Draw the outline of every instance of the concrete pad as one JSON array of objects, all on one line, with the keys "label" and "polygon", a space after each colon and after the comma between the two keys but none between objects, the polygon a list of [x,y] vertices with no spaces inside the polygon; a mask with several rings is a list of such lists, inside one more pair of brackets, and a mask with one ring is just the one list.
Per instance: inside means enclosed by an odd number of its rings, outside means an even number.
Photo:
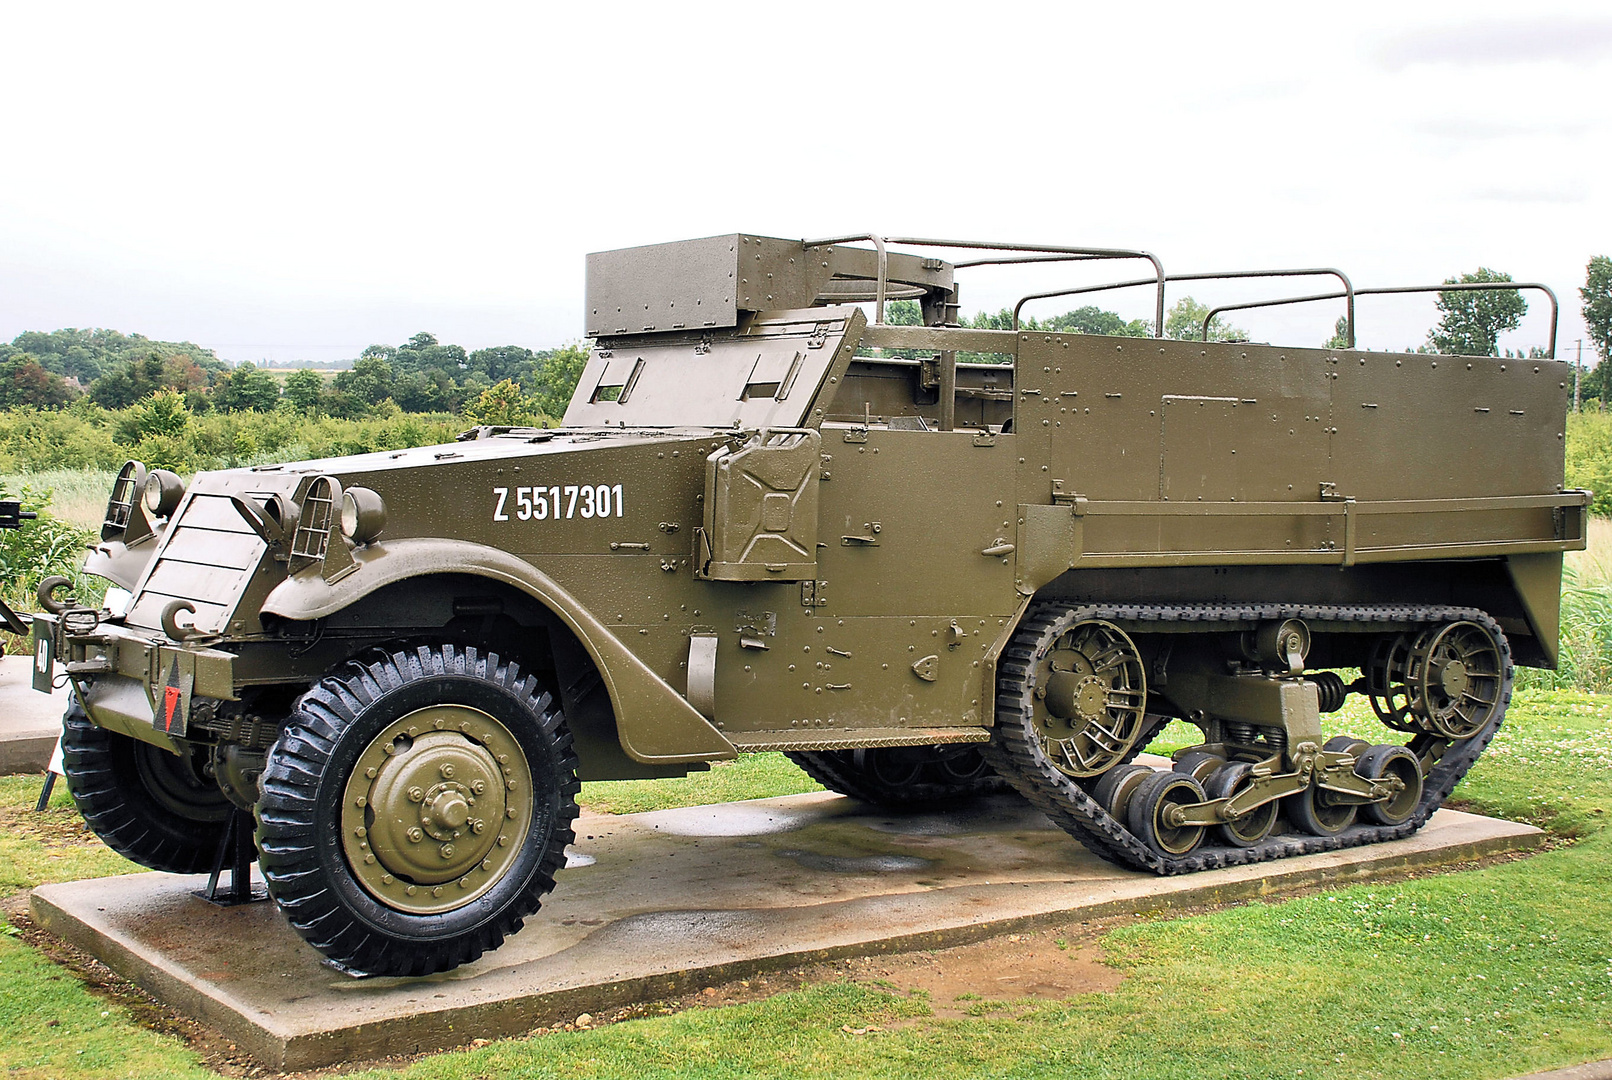
[{"label": "concrete pad", "polygon": [[1537,828],[1444,810],[1414,837],[1398,842],[1168,879],[1125,870],[1099,860],[1016,797],[1002,796],[956,812],[891,814],[830,793],[619,816],[583,815],[570,865],[540,912],[500,949],[454,972],[418,979],[353,979],[326,967],[267,903],[222,910],[192,896],[200,879],[146,874],[40,887],[31,896],[36,923],[94,956],[179,1011],[219,1030],[246,1052],[273,1068],[298,1069],[454,1046],[750,974],[825,959],[955,945],[1015,930],[1128,913],[1223,903],[1323,883],[1337,883],[1534,847],[1543,839]]},{"label": "concrete pad", "polygon": [[32,689],[32,658],[25,655],[0,656],[0,775],[44,772],[61,731],[62,719],[70,701],[70,691],[65,687],[48,696]]}]

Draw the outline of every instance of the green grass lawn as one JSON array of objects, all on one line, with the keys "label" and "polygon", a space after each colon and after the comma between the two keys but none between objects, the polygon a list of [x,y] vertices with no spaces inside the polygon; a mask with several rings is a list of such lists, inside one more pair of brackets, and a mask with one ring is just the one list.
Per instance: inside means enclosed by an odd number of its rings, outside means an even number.
[{"label": "green grass lawn", "polygon": [[[1105,956],[1128,976],[1117,990],[1052,1003],[1028,999],[963,1019],[937,1020],[923,994],[849,981],[821,982],[750,1004],[695,1009],[568,1033],[547,1033],[424,1058],[404,1068],[357,1075],[438,1080],[490,1077],[995,1077],[1429,1077],[1503,1077],[1612,1055],[1612,834],[1612,697],[1562,691],[1524,691],[1513,705],[1507,727],[1456,794],[1466,808],[1540,824],[1558,840],[1549,852],[1477,870],[1332,890],[1286,901],[1247,904],[1200,916],[1137,922],[1102,937]],[[8,1077],[175,1077],[211,1075],[180,1042],[149,1032],[14,936],[0,936],[0,1070]],[[30,812],[36,781],[0,779],[0,892],[129,868],[121,860],[84,839],[60,794],[41,824]],[[814,788],[779,755],[758,755],[686,779],[585,785],[584,803],[621,812]],[[1331,726],[1370,732],[1371,717],[1353,709]]]}]

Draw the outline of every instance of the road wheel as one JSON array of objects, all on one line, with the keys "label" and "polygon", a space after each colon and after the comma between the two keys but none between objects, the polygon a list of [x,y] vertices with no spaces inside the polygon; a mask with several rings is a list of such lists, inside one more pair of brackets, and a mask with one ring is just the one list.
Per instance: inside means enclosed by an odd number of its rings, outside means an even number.
[{"label": "road wheel", "polygon": [[1183,856],[1195,849],[1204,837],[1205,830],[1202,826],[1180,825],[1171,820],[1170,813],[1174,808],[1195,805],[1206,801],[1203,786],[1194,777],[1162,769],[1142,781],[1129,801],[1127,816],[1129,830],[1157,854],[1175,857]]},{"label": "road wheel", "polygon": [[[1278,802],[1273,800],[1259,806],[1236,821],[1226,821],[1216,826],[1217,834],[1228,844],[1235,847],[1251,847],[1265,840],[1272,832],[1278,816]],[[1253,782],[1253,766],[1247,762],[1232,762],[1223,765],[1210,775],[1205,785],[1207,799],[1230,798]]]},{"label": "road wheel", "polygon": [[1396,826],[1410,819],[1420,804],[1425,781],[1416,755],[1405,747],[1392,745],[1378,745],[1370,748],[1360,755],[1355,771],[1359,776],[1372,781],[1389,781],[1399,790],[1384,801],[1364,804],[1361,811],[1370,821],[1385,826]]},{"label": "road wheel", "polygon": [[1314,836],[1327,837],[1338,835],[1355,822],[1360,804],[1336,800],[1332,793],[1313,783],[1304,789],[1286,797],[1282,802],[1289,820],[1302,831]]},{"label": "road wheel", "polygon": [[343,666],[298,699],[285,732],[269,751],[257,811],[260,861],[270,892],[295,929],[339,968],[359,975],[425,975],[471,962],[517,930],[551,889],[573,835],[578,783],[570,733],[559,710],[537,680],[495,655],[443,645],[375,657]]},{"label": "road wheel", "polygon": [[953,803],[1011,790],[986,762],[977,744],[953,744],[928,746],[875,748],[855,750],[790,752],[787,756],[811,777],[830,790],[872,804],[892,807]]},{"label": "road wheel", "polygon": [[207,757],[194,752],[179,756],[157,746],[93,725],[75,699],[64,716],[63,755],[66,783],[85,822],[103,842],[123,856],[149,869],[184,874],[210,870],[234,807],[215,782],[203,770]]}]

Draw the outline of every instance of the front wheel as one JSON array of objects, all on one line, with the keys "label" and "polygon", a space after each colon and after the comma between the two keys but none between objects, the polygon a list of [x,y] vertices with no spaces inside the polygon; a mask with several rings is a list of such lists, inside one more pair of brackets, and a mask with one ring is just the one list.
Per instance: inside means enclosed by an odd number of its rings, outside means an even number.
[{"label": "front wheel", "polygon": [[235,808],[207,772],[207,756],[187,744],[183,755],[94,725],[75,698],[65,715],[62,740],[65,779],[73,799],[86,823],[104,843],[123,856],[150,869],[182,874],[205,872],[212,866]]},{"label": "front wheel", "polygon": [[516,931],[552,888],[570,842],[579,786],[571,737],[560,712],[536,679],[495,655],[443,644],[348,664],[300,697],[285,731],[268,754],[257,811],[260,863],[271,894],[296,930],[337,967],[359,975],[426,975],[472,961]]}]

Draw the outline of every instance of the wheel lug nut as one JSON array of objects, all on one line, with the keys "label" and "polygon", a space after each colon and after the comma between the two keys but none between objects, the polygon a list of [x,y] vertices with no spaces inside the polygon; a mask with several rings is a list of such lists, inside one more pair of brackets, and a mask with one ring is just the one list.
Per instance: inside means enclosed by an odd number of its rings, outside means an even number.
[{"label": "wheel lug nut", "polygon": [[409,841],[419,843],[423,838],[423,831],[417,827],[413,827],[408,830],[406,834]]},{"label": "wheel lug nut", "polygon": [[449,763],[443,763],[439,768],[439,773],[443,779],[450,779],[454,776],[455,770],[453,764]]},{"label": "wheel lug nut", "polygon": [[483,794],[486,788],[485,780],[477,779],[470,784],[470,789],[474,794],[479,795]]},{"label": "wheel lug nut", "polygon": [[424,790],[417,786],[413,786],[408,790],[407,795],[410,801],[418,803],[424,800]]},{"label": "wheel lug nut", "polygon": [[471,831],[477,834],[481,834],[485,828],[485,823],[483,819],[476,818],[470,822]]},{"label": "wheel lug nut", "polygon": [[445,859],[451,859],[454,854],[454,846],[450,843],[444,843],[439,850],[440,856]]}]

